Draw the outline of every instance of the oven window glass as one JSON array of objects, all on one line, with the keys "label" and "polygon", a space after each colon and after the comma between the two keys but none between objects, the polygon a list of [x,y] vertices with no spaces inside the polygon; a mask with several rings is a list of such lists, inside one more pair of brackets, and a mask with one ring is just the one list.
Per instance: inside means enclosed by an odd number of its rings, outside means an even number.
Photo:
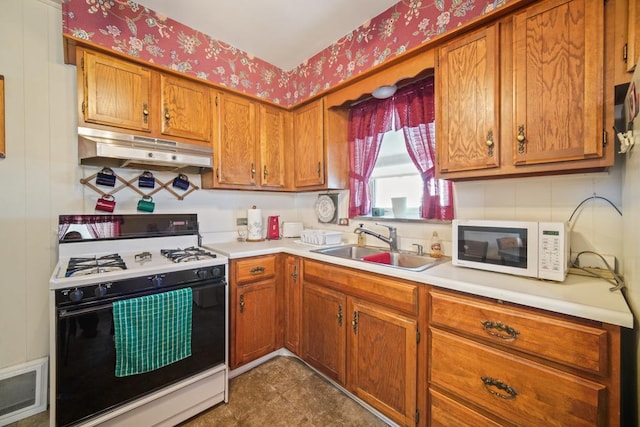
[{"label": "oven window glass", "polygon": [[215,283],[193,288],[192,337],[192,356],[156,370],[142,374],[123,377],[115,377],[115,355],[112,304],[102,302],[76,310],[67,308],[65,312],[58,310],[57,327],[56,426],[68,426],[100,414],[172,384],[225,362],[225,284]]},{"label": "oven window glass", "polygon": [[523,228],[488,227],[460,226],[458,232],[458,258],[462,260],[472,261],[489,264],[503,265],[513,267],[527,269],[527,229]]}]

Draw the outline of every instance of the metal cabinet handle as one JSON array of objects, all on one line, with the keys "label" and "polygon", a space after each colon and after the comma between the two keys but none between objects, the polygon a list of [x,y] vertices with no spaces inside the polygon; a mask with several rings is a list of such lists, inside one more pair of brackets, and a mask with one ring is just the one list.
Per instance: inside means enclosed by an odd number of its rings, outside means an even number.
[{"label": "metal cabinet handle", "polygon": [[265,272],[265,267],[259,266],[257,267],[255,267],[250,270],[250,273],[254,275],[259,274],[261,274]]},{"label": "metal cabinet handle", "polygon": [[518,142],[518,153],[520,154],[524,153],[525,149],[526,137],[524,131],[524,124],[523,126],[522,124],[518,126],[518,133],[516,138]]},{"label": "metal cabinet handle", "polygon": [[[501,380],[483,376],[481,379],[486,390],[493,395],[505,400],[512,400],[516,398],[518,394],[512,387],[506,384]],[[501,391],[507,393],[506,395],[499,392]],[[493,388],[497,388],[499,391],[497,391]]]},{"label": "metal cabinet handle", "polygon": [[165,122],[166,126],[169,126],[170,124],[170,116],[168,107],[165,107],[164,112],[165,110],[164,118],[165,116]]},{"label": "metal cabinet handle", "polygon": [[343,309],[341,303],[338,307],[338,311],[337,315],[338,325],[341,326],[342,326],[343,316]]},{"label": "metal cabinet handle", "polygon": [[297,282],[298,276],[298,267],[296,266],[295,265],[292,273],[292,277],[294,282]]},{"label": "metal cabinet handle", "polygon": [[486,144],[488,148],[488,155],[489,157],[493,157],[494,153],[494,145],[495,147],[494,139],[493,130],[489,130],[487,134],[487,139]]},{"label": "metal cabinet handle", "polygon": [[144,123],[147,123],[148,121],[149,110],[148,109],[148,104],[146,103],[143,104],[143,109],[142,113],[143,115],[143,119]]},{"label": "metal cabinet handle", "polygon": [[263,170],[263,179],[267,180],[266,179],[268,174],[267,171],[267,167],[268,166],[264,165]]},{"label": "metal cabinet handle", "polygon": [[240,304],[239,302],[240,308],[240,313],[243,313],[244,311],[245,302],[244,299],[244,294],[240,295]]},{"label": "metal cabinet handle", "polygon": [[490,335],[505,340],[515,340],[520,333],[520,332],[511,327],[500,322],[495,322],[487,320],[481,323],[485,332]]},{"label": "metal cabinet handle", "polygon": [[318,162],[317,171],[318,177],[321,177],[321,163],[320,161]]},{"label": "metal cabinet handle", "polygon": [[254,163],[251,163],[251,178],[253,179],[255,176],[256,169],[255,168]]},{"label": "metal cabinet handle", "polygon": [[357,333],[358,325],[358,312],[354,310],[353,315],[352,325],[354,333]]}]

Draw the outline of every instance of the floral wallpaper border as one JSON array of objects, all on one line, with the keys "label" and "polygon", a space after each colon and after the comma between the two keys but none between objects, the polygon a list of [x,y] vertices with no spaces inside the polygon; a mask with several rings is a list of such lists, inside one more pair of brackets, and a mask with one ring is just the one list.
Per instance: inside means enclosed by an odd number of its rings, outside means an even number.
[{"label": "floral wallpaper border", "polygon": [[428,41],[434,37],[507,3],[510,0],[403,0],[371,20],[366,22],[292,70],[284,70],[232,46],[155,12],[131,0],[62,0],[63,33],[162,66],[286,106],[292,106]]}]

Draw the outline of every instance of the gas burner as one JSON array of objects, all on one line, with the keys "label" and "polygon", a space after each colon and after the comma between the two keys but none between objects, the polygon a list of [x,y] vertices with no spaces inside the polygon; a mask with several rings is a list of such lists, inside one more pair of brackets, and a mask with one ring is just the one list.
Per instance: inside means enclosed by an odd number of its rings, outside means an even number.
[{"label": "gas burner", "polygon": [[65,277],[69,277],[79,275],[85,275],[102,273],[110,271],[123,270],[128,268],[122,258],[117,254],[111,254],[98,257],[74,257],[70,258],[65,275]]},{"label": "gas burner", "polygon": [[183,262],[212,258],[216,258],[216,255],[203,249],[196,247],[190,247],[185,249],[161,249],[161,254],[170,260],[176,263]]}]

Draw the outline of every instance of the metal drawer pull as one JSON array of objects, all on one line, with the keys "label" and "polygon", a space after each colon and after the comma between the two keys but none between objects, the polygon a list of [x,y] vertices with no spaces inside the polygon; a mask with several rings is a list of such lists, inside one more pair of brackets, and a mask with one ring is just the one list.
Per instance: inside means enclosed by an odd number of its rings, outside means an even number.
[{"label": "metal drawer pull", "polygon": [[256,274],[260,274],[265,272],[265,268],[261,266],[257,266],[259,267],[254,267],[254,268],[250,270],[250,273],[255,275]]},{"label": "metal drawer pull", "polygon": [[245,303],[244,298],[244,294],[240,295],[240,313],[243,313],[244,311]]},{"label": "metal drawer pull", "polygon": [[343,316],[343,309],[341,303],[338,307],[338,311],[337,315],[338,323],[339,326],[342,326]]},{"label": "metal drawer pull", "polygon": [[[484,386],[488,392],[498,397],[506,400],[510,400],[515,399],[518,394],[514,389],[500,380],[489,377],[481,377]],[[508,395],[503,394],[491,388],[494,387],[501,391],[505,391]]]},{"label": "metal drawer pull", "polygon": [[[500,322],[493,322],[488,320],[480,323],[484,326],[483,327],[484,331],[491,335],[501,339],[510,340],[515,340],[520,333],[520,332],[509,326],[505,325]],[[492,330],[493,329],[497,330],[497,332]]]}]

